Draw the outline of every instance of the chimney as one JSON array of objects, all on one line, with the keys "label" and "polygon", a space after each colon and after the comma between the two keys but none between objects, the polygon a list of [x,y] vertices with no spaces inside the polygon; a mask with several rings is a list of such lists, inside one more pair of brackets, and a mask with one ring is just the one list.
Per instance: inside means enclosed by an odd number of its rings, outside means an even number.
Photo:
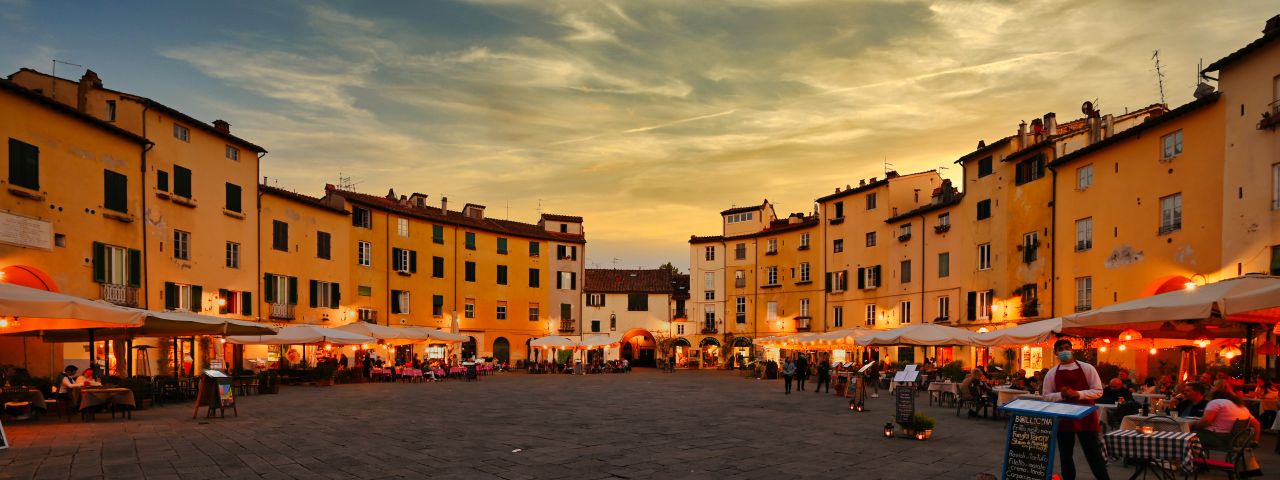
[{"label": "chimney", "polygon": [[387,195],[386,196],[387,199],[394,201],[398,198],[397,197],[395,193],[393,188],[388,190],[389,191]]},{"label": "chimney", "polygon": [[77,109],[81,112],[85,112],[88,101],[88,95],[90,90],[94,88],[102,88],[102,81],[94,71],[90,70],[86,71],[79,81],[77,92]]},{"label": "chimney", "polygon": [[1088,135],[1089,141],[1087,142],[1091,145],[1100,141],[1101,139],[1101,118],[1092,116],[1087,118],[1087,123],[1089,131]]},{"label": "chimney", "polygon": [[866,182],[866,180],[864,179],[860,179],[859,182],[859,186],[861,187],[865,186]]},{"label": "chimney", "polygon": [[1027,124],[1025,121],[1021,121],[1019,125],[1017,136],[1018,143],[1017,148],[1019,151],[1027,146],[1026,138],[1027,132]]},{"label": "chimney", "polygon": [[[325,188],[325,192],[330,192],[336,190],[336,186],[335,185],[326,183]],[[265,178],[267,177],[264,177],[264,184],[265,182]]]},{"label": "chimney", "polygon": [[218,119],[213,122],[214,128],[219,131],[225,133],[230,133],[230,124],[224,120]]},{"label": "chimney", "polygon": [[447,207],[447,197],[443,196],[441,198],[441,207],[442,213],[446,213],[448,212]]},{"label": "chimney", "polygon": [[1057,135],[1057,128],[1056,113],[1053,112],[1045,113],[1043,121],[1047,135],[1051,138]]},{"label": "chimney", "polygon": [[877,177],[871,177],[869,181],[869,183],[875,183],[877,181]]},{"label": "chimney", "polygon": [[1102,117],[1102,134],[1101,139],[1109,138],[1114,135],[1114,118],[1112,114],[1107,114]]},{"label": "chimney", "polygon": [[1264,26],[1263,33],[1267,35],[1280,31],[1280,15],[1276,15],[1267,20]]},{"label": "chimney", "polygon": [[979,140],[977,146],[976,150],[980,150],[986,147],[986,144],[984,140]]},{"label": "chimney", "polygon": [[464,205],[463,214],[468,217],[475,219],[484,219],[484,211],[485,207],[482,205],[468,203]]}]

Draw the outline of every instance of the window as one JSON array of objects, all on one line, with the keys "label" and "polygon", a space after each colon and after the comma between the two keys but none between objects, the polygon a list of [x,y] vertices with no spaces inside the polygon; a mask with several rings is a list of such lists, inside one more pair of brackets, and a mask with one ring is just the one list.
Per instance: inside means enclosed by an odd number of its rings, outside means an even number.
[{"label": "window", "polygon": [[767,285],[778,285],[778,271],[777,266],[767,266],[766,269]]},{"label": "window", "polygon": [[331,236],[328,232],[318,231],[316,236],[317,242],[317,258],[324,259],[331,259]]},{"label": "window", "polygon": [[1076,235],[1075,252],[1084,251],[1092,249],[1093,222],[1091,217],[1089,218],[1080,219],[1075,222],[1076,226]]},{"label": "window", "polygon": [[806,298],[802,298],[799,303],[800,309],[799,317],[810,317],[810,301]]},{"label": "window", "polygon": [[685,333],[685,325],[683,324],[678,324],[677,327],[677,334],[680,335],[684,335]]},{"label": "window", "polygon": [[172,193],[177,196],[185,198],[192,198],[192,171],[183,167],[175,165],[173,172],[173,189]]},{"label": "window", "polygon": [[10,138],[9,143],[9,180],[10,184],[33,190],[39,190],[39,150],[36,146]]},{"label": "window", "polygon": [[874,326],[876,322],[876,304],[867,304],[865,307],[865,313],[864,324],[867,326]]},{"label": "window", "polygon": [[464,305],[464,314],[465,318],[471,319],[475,318],[475,299],[467,299]]},{"label": "window", "polygon": [[990,243],[986,243],[978,245],[978,271],[991,270],[991,247]]},{"label": "window", "polygon": [[715,276],[714,272],[706,272],[704,275],[704,300],[715,300]]},{"label": "window", "polygon": [[358,241],[358,265],[367,267],[372,265],[372,250],[371,243],[364,241]]},{"label": "window", "polygon": [[778,244],[777,239],[767,239],[767,254],[777,254],[777,246]]},{"label": "window", "polygon": [[901,301],[899,309],[899,319],[900,323],[904,324],[912,322],[912,303],[909,301]]},{"label": "window", "polygon": [[568,224],[562,223],[563,224],[559,224],[559,229],[560,233],[568,233]]},{"label": "window", "polygon": [[391,290],[391,301],[392,299],[391,310],[391,314],[409,314],[411,302],[410,299],[410,292],[398,290]]},{"label": "window", "polygon": [[1041,153],[1031,158],[1018,163],[1015,167],[1015,184],[1020,185],[1036,180],[1043,177],[1045,172],[1045,155]]},{"label": "window", "polygon": [[1280,210],[1280,163],[1278,163],[1273,165],[1273,204],[1272,208],[1275,210]]},{"label": "window", "polygon": [[190,260],[190,234],[191,233],[179,230],[174,230],[174,237],[173,254],[175,259],[184,260]]},{"label": "window", "polygon": [[712,246],[704,247],[704,260],[709,261],[715,261],[715,248]]},{"label": "window", "polygon": [[338,308],[340,299],[339,284],[331,282],[311,280],[309,285],[310,289],[310,295],[309,306],[313,308]]},{"label": "window", "polygon": [[977,177],[980,178],[984,177],[993,173],[993,161],[992,157],[988,156],[979,160],[978,164],[978,168]]},{"label": "window", "polygon": [[876,288],[880,286],[881,273],[880,265],[875,266],[859,268],[860,282],[859,288],[865,289]]},{"label": "window", "polygon": [[746,297],[738,296],[735,301],[735,319],[736,323],[741,324],[746,324]]},{"label": "window", "polygon": [[225,187],[226,196],[224,208],[229,211],[238,213],[242,213],[242,190],[240,186],[226,182]]},{"label": "window", "polygon": [[631,294],[628,294],[628,311],[648,311],[648,295],[643,293],[635,293]]},{"label": "window", "polygon": [[754,212],[747,212],[746,213],[732,214],[725,217],[728,224],[737,223],[752,220]]},{"label": "window", "polygon": [[296,305],[297,301],[297,277],[281,276],[268,273],[264,275],[264,299],[268,303],[280,305]]},{"label": "window", "polygon": [[465,232],[465,248],[469,250],[476,250],[476,234],[473,232]]},{"label": "window", "polygon": [[938,229],[946,229],[950,227],[950,213],[943,213],[938,215],[937,219],[938,221]]},{"label": "window", "polygon": [[834,306],[833,309],[833,326],[838,327],[843,327],[844,323],[843,318],[843,306]]},{"label": "window", "polygon": [[766,305],[766,315],[767,321],[772,322],[776,322],[778,317],[777,301],[769,301]]},{"label": "window", "polygon": [[912,265],[910,260],[902,260],[900,263],[900,277],[902,283],[911,283],[912,270],[911,269]]},{"label": "window", "polygon": [[538,321],[540,318],[540,305],[537,303],[530,303],[528,307],[528,321]]},{"label": "window", "polygon": [[712,305],[704,305],[704,329],[714,330],[716,325],[715,307]]},{"label": "window", "polygon": [[591,323],[591,332],[596,333],[600,332],[601,325],[599,320],[592,320]]},{"label": "window", "polygon": [[95,242],[93,242],[93,269],[94,281],[105,284],[137,287],[141,287],[141,251]]},{"label": "window", "polygon": [[370,323],[377,323],[377,319],[376,310],[370,308],[364,307],[360,307],[357,309],[358,317],[359,321]]},{"label": "window", "polygon": [[1177,131],[1162,137],[1162,143],[1163,147],[1162,154],[1162,159],[1167,160],[1171,159],[1181,154],[1183,150],[1183,133],[1181,129]]},{"label": "window", "polygon": [[163,192],[169,192],[169,173],[165,171],[161,170],[157,170],[157,178],[156,189]]},{"label": "window", "polygon": [[904,224],[900,226],[899,239],[901,240],[910,238],[912,233],[912,224],[908,223],[909,224]]},{"label": "window", "polygon": [[405,218],[396,218],[397,228],[397,233],[400,237],[409,238],[409,220]]},{"label": "window", "polygon": [[1076,297],[1075,312],[1081,312],[1092,309],[1092,277],[1079,277],[1075,279],[1076,293]]},{"label": "window", "polygon": [[949,277],[950,266],[949,263],[949,252],[942,252],[938,254],[938,261],[937,265],[939,278],[945,278]]},{"label": "window", "polygon": [[440,295],[433,295],[432,300],[432,316],[436,318],[442,318],[444,315],[444,296]]},{"label": "window", "polygon": [[372,227],[372,213],[369,209],[358,207],[353,207],[352,214],[352,222],[353,226],[362,228],[371,229]]},{"label": "window", "polygon": [[734,273],[734,281],[735,279],[734,288],[746,288],[745,270],[736,270]]},{"label": "window", "polygon": [[529,278],[528,279],[528,284],[529,288],[540,288],[540,269],[536,268],[529,268],[528,271]]},{"label": "window", "polygon": [[739,243],[735,245],[735,260],[742,260],[746,258],[746,253],[747,251],[745,243]]},{"label": "window", "polygon": [[508,254],[508,239],[501,237],[497,239],[497,247],[496,252],[499,254]]},{"label": "window", "polygon": [[567,303],[560,303],[560,316],[561,320],[573,320],[572,305]]},{"label": "window", "polygon": [[807,262],[801,262],[800,265],[800,269],[799,282],[810,282],[810,264]]},{"label": "window", "polygon": [[106,100],[106,121],[111,122],[115,122],[117,113],[116,108],[116,100]]},{"label": "window", "polygon": [[358,296],[370,297],[372,293],[372,287],[364,285],[358,285],[357,292]]},{"label": "window", "polygon": [[1038,232],[1030,232],[1025,234],[1024,234],[1022,246],[1023,263],[1033,263],[1037,258],[1038,244]]},{"label": "window", "polygon": [[464,280],[467,282],[476,282],[476,262],[466,261],[464,265]]},{"label": "window", "polygon": [[503,301],[498,301],[496,307],[496,320],[507,320],[507,302]]},{"label": "window", "polygon": [[977,220],[982,220],[987,219],[991,217],[991,199],[985,199],[977,202]]},{"label": "window", "polygon": [[400,273],[409,274],[416,273],[416,251],[405,249],[393,248],[391,256],[392,262],[392,270]]},{"label": "window", "polygon": [[288,243],[288,224],[282,221],[277,220],[273,220],[273,233],[272,248],[279,251],[289,252]]},{"label": "window", "polygon": [[1161,224],[1159,233],[1164,234],[1180,230],[1182,225],[1182,195],[1178,193],[1160,199],[1161,209]]},{"label": "window", "polygon": [[199,313],[202,309],[202,287],[197,285],[178,284],[170,282],[165,282],[165,306],[166,310],[186,310]]},{"label": "window", "polygon": [[185,142],[189,142],[189,129],[176,123],[173,126],[173,134],[175,138],[181,141]]},{"label": "window", "polygon": [[122,213],[128,213],[127,190],[128,179],[126,175],[109,170],[104,170],[104,199],[103,208]]},{"label": "window", "polygon": [[445,244],[444,235],[444,230],[443,226],[437,225],[432,225],[432,239],[433,243],[440,244]]},{"label": "window", "polygon": [[868,194],[866,197],[866,209],[871,210],[875,209],[877,205],[877,194],[873,192]]},{"label": "window", "polygon": [[218,310],[220,314],[252,315],[252,307],[251,292],[246,292],[232,291],[224,289],[220,289],[217,298],[221,301]]},{"label": "window", "polygon": [[508,267],[505,265],[498,265],[496,273],[497,277],[496,283],[499,285],[508,285]]},{"label": "window", "polygon": [[225,267],[236,269],[240,268],[240,257],[241,247],[239,243],[227,241],[226,244],[226,250]]},{"label": "window", "polygon": [[557,288],[564,290],[576,290],[576,272],[559,271],[558,273]]},{"label": "window", "polygon": [[587,306],[602,307],[606,305],[606,295],[601,293],[593,293],[587,295]]},{"label": "window", "polygon": [[[799,249],[805,249],[809,248],[810,234],[808,233],[802,233],[800,236],[800,240]],[[1280,171],[1280,165],[1277,166],[1278,171]],[[1280,192],[1280,187],[1277,187],[1277,191]]]},{"label": "window", "polygon": [[1084,190],[1090,187],[1093,181],[1093,165],[1091,164],[1077,168],[1076,175],[1076,190]]},{"label": "window", "polygon": [[842,201],[834,203],[834,218],[839,219],[844,218],[844,204]]},{"label": "window", "polygon": [[835,272],[829,272],[828,275],[829,280],[828,285],[830,292],[844,292],[847,288],[847,271],[837,271]]},{"label": "window", "polygon": [[226,158],[235,161],[239,161],[239,149],[229,145],[225,145],[225,152]]},{"label": "window", "polygon": [[872,247],[876,246],[877,242],[877,232],[867,232],[865,235],[865,242],[867,247]]},{"label": "window", "polygon": [[562,260],[577,260],[577,246],[563,245],[557,245],[557,259]]},{"label": "window", "polygon": [[833,253],[842,253],[844,249],[844,244],[843,239],[834,239],[833,242]]},{"label": "window", "polygon": [[616,315],[611,315],[610,320],[610,330],[612,331],[616,331],[617,325]]},{"label": "window", "polygon": [[947,321],[950,317],[950,300],[949,296],[940,296],[937,300],[937,315],[936,319],[940,321]]},{"label": "window", "polygon": [[977,319],[982,320],[990,318],[993,296],[991,290],[980,291],[974,292],[976,315]]},{"label": "window", "polygon": [[540,257],[540,243],[536,242],[529,242],[529,257]]}]

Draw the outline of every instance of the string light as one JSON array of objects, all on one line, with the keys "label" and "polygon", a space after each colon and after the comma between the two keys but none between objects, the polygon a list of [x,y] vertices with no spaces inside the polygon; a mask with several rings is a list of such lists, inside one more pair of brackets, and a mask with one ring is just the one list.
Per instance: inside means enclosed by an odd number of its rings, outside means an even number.
[{"label": "string light", "polygon": [[1157,353],[1157,349],[1153,347],[1149,349],[1149,354],[1152,355],[1156,355]]},{"label": "string light", "polygon": [[1126,345],[1122,343],[1118,346],[1118,350],[1121,351],[1126,351]]}]

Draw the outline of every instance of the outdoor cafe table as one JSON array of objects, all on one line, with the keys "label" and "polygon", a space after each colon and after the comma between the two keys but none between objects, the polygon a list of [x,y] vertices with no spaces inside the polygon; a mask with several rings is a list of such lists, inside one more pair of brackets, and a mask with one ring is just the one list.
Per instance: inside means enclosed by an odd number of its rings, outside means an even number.
[{"label": "outdoor cafe table", "polygon": [[936,397],[940,405],[946,396],[950,395],[953,400],[960,397],[959,384],[950,382],[931,382],[928,387],[930,405]]},{"label": "outdoor cafe table", "polygon": [[1186,472],[1191,472],[1194,467],[1194,459],[1201,454],[1202,447],[1196,433],[1160,431],[1145,434],[1137,430],[1121,429],[1107,433],[1104,437],[1107,455],[1112,459],[1128,458],[1142,463],[1132,478],[1136,478],[1147,470],[1153,462],[1166,461]]},{"label": "outdoor cafe table", "polygon": [[421,369],[409,368],[405,367],[399,369],[399,375],[403,377],[408,377],[409,379],[414,381],[421,380],[423,376],[423,372]]},{"label": "outdoor cafe table", "polygon": [[1193,426],[1200,419],[1188,417],[1166,417],[1172,419],[1173,423],[1166,421],[1147,421],[1157,415],[1128,415],[1121,420],[1120,430],[1138,430],[1141,425],[1151,425],[1156,431],[1167,430],[1171,430],[1175,428],[1180,432],[1185,433],[1191,432]]},{"label": "outdoor cafe table", "polygon": [[9,389],[0,394],[0,404],[10,402],[29,402],[32,410],[38,410],[43,412],[47,412],[47,408],[46,401],[41,391],[36,389]]},{"label": "outdoor cafe table", "polygon": [[79,403],[79,410],[83,411],[89,408],[102,405],[111,406],[127,405],[132,408],[136,407],[135,398],[132,390],[125,388],[81,388],[81,399]]},{"label": "outdoor cafe table", "polygon": [[1004,405],[1016,399],[1018,396],[1030,394],[1030,392],[1026,390],[1015,389],[1007,387],[999,387],[991,389],[998,394],[998,400],[997,405]]},{"label": "outdoor cafe table", "polygon": [[1133,393],[1132,395],[1135,399],[1137,401],[1141,403],[1148,403],[1153,404],[1157,399],[1161,399],[1165,398],[1165,394],[1159,394]]}]

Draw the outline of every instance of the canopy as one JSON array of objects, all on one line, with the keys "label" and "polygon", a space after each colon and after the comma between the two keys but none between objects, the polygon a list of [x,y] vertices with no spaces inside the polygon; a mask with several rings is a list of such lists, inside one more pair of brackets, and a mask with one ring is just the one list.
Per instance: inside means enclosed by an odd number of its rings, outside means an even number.
[{"label": "canopy", "polygon": [[928,323],[905,326],[864,336],[856,340],[856,344],[860,346],[880,346],[903,345],[931,346],[972,345],[974,332],[958,328]]},{"label": "canopy", "polygon": [[0,335],[45,330],[136,327],[143,324],[145,311],[127,308],[83,298],[0,282],[0,317],[9,317],[0,331]]},{"label": "canopy", "polygon": [[856,339],[876,333],[876,330],[864,328],[851,328],[817,334],[813,339],[813,343],[835,346],[855,346]]},{"label": "canopy", "polygon": [[[145,316],[143,325],[139,327],[103,329],[94,331],[94,338],[99,340],[112,339],[124,339],[144,337],[165,337],[207,335],[275,335],[276,329],[272,326],[255,322],[197,314],[192,312],[180,311],[157,312],[125,307],[119,307],[140,312]],[[47,342],[75,342],[88,341],[88,333],[83,330],[68,330],[52,332],[41,332],[41,339]]]},{"label": "canopy", "polygon": [[449,343],[459,343],[468,341],[470,337],[469,336],[456,333],[453,333],[438,329],[422,328],[419,329],[422,330],[427,337],[429,341]]},{"label": "canopy", "polygon": [[371,337],[341,330],[310,325],[292,325],[281,328],[275,335],[259,336],[229,336],[226,341],[237,344],[270,345],[301,345],[331,343],[344,345],[377,343],[375,339]]},{"label": "canopy", "polygon": [[582,347],[590,349],[609,346],[610,345],[619,343],[622,341],[621,337],[613,337],[599,335],[595,336],[590,336],[583,339],[580,343]]},{"label": "canopy", "polygon": [[567,337],[559,336],[544,336],[546,337],[537,338],[530,340],[530,346],[535,347],[545,347],[566,349],[575,348],[579,346],[578,342]]},{"label": "canopy", "polygon": [[[1128,329],[1138,330],[1144,337],[1185,338],[1191,335],[1192,325],[1176,325],[1190,321],[1210,321],[1200,323],[1208,327],[1233,327],[1221,323],[1222,318],[1233,322],[1276,323],[1280,318],[1276,316],[1280,309],[1280,276],[1248,275],[1193,288],[1173,291],[1120,303],[1097,309],[1063,316],[1062,332],[1074,335],[1096,337],[1114,336],[1117,332]],[[1224,330],[1213,333],[1217,336],[1241,336],[1238,331]]]},{"label": "canopy", "polygon": [[992,347],[1010,345],[1025,345],[1042,343],[1054,338],[1056,334],[1062,331],[1062,318],[1054,318],[1045,320],[1033,322],[983,333],[977,333],[972,335],[973,344],[985,347]]},{"label": "canopy", "polygon": [[361,321],[337,327],[334,329],[369,337],[379,340],[391,342],[399,341],[404,342],[411,342],[424,341],[429,339],[428,333],[424,329],[409,327],[395,327],[379,325]]}]

